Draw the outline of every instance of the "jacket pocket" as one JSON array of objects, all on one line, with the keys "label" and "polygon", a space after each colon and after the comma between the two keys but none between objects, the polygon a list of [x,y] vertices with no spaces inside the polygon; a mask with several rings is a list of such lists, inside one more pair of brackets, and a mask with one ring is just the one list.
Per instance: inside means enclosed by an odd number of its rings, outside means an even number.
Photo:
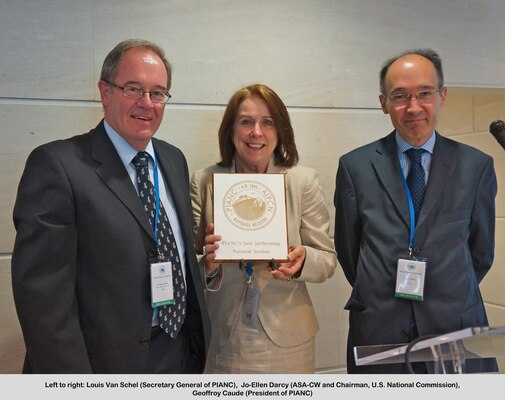
[{"label": "jacket pocket", "polygon": [[461,322],[461,328],[463,329],[469,327],[480,327],[486,325],[485,316],[482,304],[478,301],[473,305],[462,312],[460,316]]},{"label": "jacket pocket", "polygon": [[365,305],[360,302],[359,303],[356,299],[350,298],[346,304],[344,308],[345,310],[358,312],[362,312],[366,310],[367,308]]},{"label": "jacket pocket", "polygon": [[446,213],[440,215],[438,219],[438,223],[441,224],[459,221],[465,220],[469,220],[471,216],[471,210],[472,209],[468,208],[466,209],[453,211]]}]

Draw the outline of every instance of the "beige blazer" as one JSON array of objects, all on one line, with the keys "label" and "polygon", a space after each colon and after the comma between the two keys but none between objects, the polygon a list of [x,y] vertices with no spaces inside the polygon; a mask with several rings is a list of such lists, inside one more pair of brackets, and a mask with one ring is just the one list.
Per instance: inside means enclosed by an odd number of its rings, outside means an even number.
[{"label": "beige blazer", "polygon": [[[307,253],[303,269],[299,278],[289,281],[281,281],[274,279],[266,268],[266,262],[257,262],[253,264],[253,284],[261,290],[258,317],[265,331],[275,344],[282,347],[290,347],[298,345],[315,336],[319,329],[317,320],[305,282],[317,283],[325,281],[333,275],[337,264],[336,255],[332,241],[329,236],[329,215],[325,204],[324,193],[318,182],[317,172],[313,169],[298,166],[288,169],[276,166],[271,162],[266,173],[285,173],[288,220],[288,237],[289,245],[304,245]],[[225,263],[219,275],[207,289],[207,303],[212,325],[212,346],[224,346],[228,341],[239,318],[246,290],[246,273],[240,270],[238,263]],[[203,269],[202,250],[205,234],[205,227],[212,222],[212,173],[229,172],[229,169],[215,165],[194,172],[191,181],[191,193],[195,226],[195,244],[201,267]]]}]

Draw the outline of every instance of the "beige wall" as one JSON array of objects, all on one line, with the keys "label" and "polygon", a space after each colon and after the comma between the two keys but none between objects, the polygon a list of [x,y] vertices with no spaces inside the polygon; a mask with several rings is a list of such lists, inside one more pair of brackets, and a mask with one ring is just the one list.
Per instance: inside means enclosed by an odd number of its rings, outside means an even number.
[{"label": "beige wall", "polygon": [[[505,85],[505,26],[501,19],[505,12],[503,0],[459,0],[314,0],[238,1],[145,0],[141,2],[130,0],[0,0],[0,116],[2,123],[0,138],[0,168],[10,173],[0,175],[0,320],[0,372],[19,372],[23,347],[13,305],[10,284],[10,258],[14,237],[11,215],[17,185],[28,153],[39,144],[89,130],[100,120],[101,112],[96,84],[104,55],[119,41],[129,37],[140,37],[155,41],[164,47],[174,67],[173,98],[157,136],[178,146],[185,152],[191,171],[217,161],[217,130],[226,101],[237,88],[253,82],[263,82],[275,89],[289,107],[303,164],[318,169],[330,212],[334,214],[332,201],[336,168],[339,156],[354,148],[383,136],[391,130],[389,119],[379,110],[377,76],[381,63],[390,56],[411,47],[434,47],[443,57],[447,84],[451,87],[504,89]],[[482,149],[494,157],[501,187],[505,176],[504,154],[488,132],[489,122],[497,118],[505,119],[505,99],[494,95],[456,93],[453,97],[451,89],[440,131]],[[345,372],[345,343],[347,331],[347,313],[342,310],[350,290],[339,270],[332,279],[320,285],[310,287],[321,327],[317,340],[317,366],[320,372]],[[482,286],[492,324],[505,326],[504,260],[503,241],[505,204],[501,192],[498,197],[497,254],[494,268]]]},{"label": "beige wall", "polygon": [[[481,289],[489,319],[490,326],[505,326],[505,268],[505,249],[503,245],[505,232],[505,152],[489,132],[489,126],[491,122],[497,119],[505,120],[505,94],[501,91],[454,88],[449,91],[439,127],[444,134],[464,143],[474,146],[491,155],[494,159],[498,183],[498,192],[496,200],[496,235],[495,258],[492,268],[481,284]],[[498,360],[500,372],[505,372],[505,351]]]},{"label": "beige wall", "polygon": [[491,155],[494,159],[498,183],[498,192],[496,200],[496,246],[493,267],[481,284],[481,288],[489,316],[490,325],[499,326],[505,326],[505,268],[505,251],[503,239],[505,235],[505,152],[489,132],[489,126],[491,122],[497,119],[505,120],[505,94],[498,94],[491,91],[484,91],[463,89],[457,88],[449,92],[440,123],[440,131],[454,139],[478,148]]}]

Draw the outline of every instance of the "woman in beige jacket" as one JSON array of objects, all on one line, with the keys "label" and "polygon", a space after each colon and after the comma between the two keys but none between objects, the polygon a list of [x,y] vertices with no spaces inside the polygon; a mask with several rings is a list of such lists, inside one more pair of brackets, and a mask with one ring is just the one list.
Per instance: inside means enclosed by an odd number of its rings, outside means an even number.
[{"label": "woman in beige jacket", "polygon": [[[221,161],[217,164],[195,172],[192,177],[191,187],[195,225],[195,244],[206,279],[207,289],[207,302],[212,324],[212,336],[206,369],[206,373],[315,373],[315,337],[319,327],[306,284],[323,282],[334,274],[337,262],[333,244],[329,236],[329,215],[325,205],[324,195],[315,170],[297,165],[298,155],[288,112],[281,99],[266,85],[256,84],[239,90],[230,99],[219,130],[219,140]],[[265,262],[253,262],[252,276],[248,284],[248,272],[235,263],[213,263],[221,238],[218,231],[214,235],[212,220],[212,174],[224,172],[285,173],[288,224],[289,262],[279,264],[273,269]],[[242,318],[247,307],[248,318]]]}]

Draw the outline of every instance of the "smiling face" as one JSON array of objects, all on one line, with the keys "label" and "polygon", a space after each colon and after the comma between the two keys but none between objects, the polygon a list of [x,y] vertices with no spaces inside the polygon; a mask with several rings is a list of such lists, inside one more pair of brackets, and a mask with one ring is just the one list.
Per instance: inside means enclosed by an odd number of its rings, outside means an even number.
[{"label": "smiling face", "polygon": [[255,96],[247,98],[240,104],[234,124],[233,139],[233,143],[236,151],[234,157],[237,172],[243,172],[262,173],[266,172],[268,166],[278,142],[276,126],[265,101]]},{"label": "smiling face", "polygon": [[[151,101],[149,94],[145,93],[141,99],[132,99],[124,96],[121,90],[111,86],[101,79],[98,85],[100,90],[105,119],[110,126],[134,148],[139,151],[143,151],[152,137],[158,129],[162,121],[165,107],[165,103],[155,103]],[[128,50],[122,57],[118,67],[114,83],[120,86],[132,86],[149,91],[158,90],[167,92],[168,75],[163,61],[151,50],[139,47]]]},{"label": "smiling face", "polygon": [[[385,79],[385,93],[379,97],[383,112],[389,114],[393,125],[402,138],[414,146],[419,147],[427,141],[438,124],[440,111],[445,101],[446,93],[446,88],[443,88],[432,96],[429,101],[419,102],[413,94],[426,90],[439,90],[439,78],[434,66],[427,58],[413,54],[409,54],[398,59],[389,67]],[[412,95],[410,100],[406,104],[394,105],[388,97],[399,92],[403,92]]]}]

